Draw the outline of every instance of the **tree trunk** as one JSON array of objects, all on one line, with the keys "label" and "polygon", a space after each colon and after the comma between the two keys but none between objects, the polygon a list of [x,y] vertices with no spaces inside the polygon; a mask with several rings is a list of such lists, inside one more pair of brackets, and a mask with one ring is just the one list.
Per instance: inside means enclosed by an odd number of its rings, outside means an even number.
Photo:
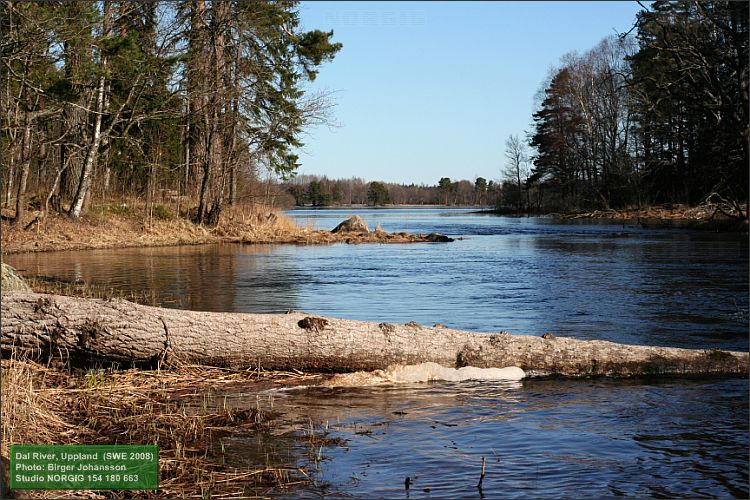
[{"label": "tree trunk", "polygon": [[6,292],[2,298],[2,330],[1,345],[4,357],[14,351],[44,360],[56,356],[86,365],[96,362],[114,362],[139,366],[186,362],[238,368],[293,369],[340,372],[383,369],[391,365],[433,362],[449,367],[497,367],[518,366],[532,376],[543,375],[583,376],[602,375],[612,376],[714,374],[747,376],[749,353],[625,345],[606,341],[518,336],[505,333],[485,334],[450,329],[310,317],[303,313],[281,315],[196,312],[144,306],[121,300],[86,299],[21,292]]},{"label": "tree trunk", "polygon": [[[100,64],[102,75],[99,79],[96,96],[96,112],[93,133],[82,168],[77,190],[68,213],[71,218],[79,219],[90,193],[95,164],[97,160],[102,142],[107,140],[103,137],[102,126],[103,115],[108,106],[107,81],[105,75],[108,63],[107,58],[102,52],[100,47]],[[112,12],[110,2],[106,0],[103,3],[102,34],[107,37],[110,33]]]},{"label": "tree trunk", "polygon": [[31,161],[31,132],[32,124],[27,110],[25,117],[25,121],[21,155],[21,169],[16,198],[16,212],[12,222],[14,226],[20,224],[24,215],[25,205],[25,196]]},{"label": "tree trunk", "polygon": [[[97,111],[94,128],[92,142],[89,147],[80,176],[79,185],[69,211],[69,215],[74,219],[80,218],[85,200],[89,192],[91,185],[94,163],[99,152],[102,136],[101,131],[102,119],[102,115],[104,108],[104,97],[105,79],[102,75],[99,82],[97,94]],[[102,65],[106,67],[106,60]]]},{"label": "tree trunk", "polygon": [[[60,144],[60,158],[59,163],[62,169],[59,191],[59,199],[66,202],[73,199],[77,190],[82,168],[81,154],[74,148],[65,142]],[[83,110],[68,103],[63,104],[62,120],[66,135],[70,137],[69,142],[84,143],[87,141],[84,132],[84,128],[87,127],[87,121]],[[88,104],[82,100],[77,105],[84,106]],[[58,212],[62,212],[62,206],[56,206]]]},{"label": "tree trunk", "polygon": [[186,179],[185,194],[192,197],[200,194],[201,185],[198,181],[203,171],[203,164],[206,152],[206,138],[207,130],[200,120],[206,112],[208,91],[207,82],[209,72],[206,67],[207,53],[207,33],[206,6],[204,0],[190,0],[189,58],[186,63],[187,91],[186,99],[187,103],[186,163]]}]

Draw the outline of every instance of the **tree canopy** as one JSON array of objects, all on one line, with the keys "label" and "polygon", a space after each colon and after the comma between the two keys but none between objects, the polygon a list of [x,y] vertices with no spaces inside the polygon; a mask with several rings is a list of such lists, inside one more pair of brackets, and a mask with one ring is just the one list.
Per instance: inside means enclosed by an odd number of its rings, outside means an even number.
[{"label": "tree canopy", "polygon": [[368,194],[367,196],[369,205],[383,205],[391,203],[391,198],[387,188],[383,183],[374,181],[369,183]]},{"label": "tree canopy", "polygon": [[282,178],[292,175],[300,164],[294,151],[302,145],[300,136],[307,125],[325,120],[325,96],[305,94],[305,82],[315,79],[322,64],[332,60],[341,48],[330,31],[301,30],[297,1],[238,2],[229,0],[196,0],[131,2],[70,0],[65,2],[1,2],[0,7],[2,97],[0,101],[2,166],[4,205],[16,200],[16,221],[22,218],[27,191],[42,199],[45,212],[49,205],[78,219],[93,196],[107,196],[115,192],[151,196],[166,189],[199,201],[194,218],[199,223],[216,224],[223,205],[236,200],[238,180],[256,177],[264,170]]},{"label": "tree canopy", "polygon": [[658,0],[637,16],[634,35],[611,36],[583,55],[570,54],[563,57],[561,66],[553,71],[543,90],[529,142],[534,151],[529,187],[533,187],[539,205],[549,209],[613,208],[660,203],[697,204],[712,196],[719,196],[739,208],[748,200],[748,2],[679,0],[675,1]]}]

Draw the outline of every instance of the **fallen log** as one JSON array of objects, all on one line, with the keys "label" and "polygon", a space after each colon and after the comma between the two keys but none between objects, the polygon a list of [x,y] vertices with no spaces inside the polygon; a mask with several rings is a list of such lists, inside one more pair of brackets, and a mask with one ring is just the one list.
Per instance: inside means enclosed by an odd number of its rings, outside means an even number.
[{"label": "fallen log", "polygon": [[486,334],[449,329],[444,327],[425,327],[412,323],[401,325],[315,317],[304,313],[270,314],[216,313],[178,310],[139,305],[124,300],[86,299],[13,291],[2,295],[2,352],[6,356],[13,352],[44,360],[51,357],[87,364],[113,362],[128,366],[152,366],[183,362],[235,368],[291,369],[332,372],[384,369],[392,365],[434,362],[447,367],[475,366],[480,368],[518,366],[531,375],[608,376],[714,374],[748,376],[748,353],[629,345],[597,340],[580,340],[547,335],[543,338],[500,333]]}]

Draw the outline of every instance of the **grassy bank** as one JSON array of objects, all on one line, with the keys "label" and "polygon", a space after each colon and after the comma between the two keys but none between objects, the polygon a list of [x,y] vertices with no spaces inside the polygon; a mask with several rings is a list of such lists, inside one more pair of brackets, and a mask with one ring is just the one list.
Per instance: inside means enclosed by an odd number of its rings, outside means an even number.
[{"label": "grassy bank", "polygon": [[2,250],[5,254],[25,252],[181,245],[191,245],[226,242],[273,244],[295,244],[302,245],[348,243],[405,243],[429,241],[425,235],[401,233],[389,233],[376,228],[368,233],[339,233],[298,226],[292,219],[277,211],[271,210],[261,205],[248,205],[233,207],[224,211],[219,224],[213,228],[192,223],[184,213],[178,217],[165,208],[147,212],[141,202],[135,200],[128,203],[111,203],[94,206],[80,220],[74,221],[62,214],[51,213],[39,221],[37,212],[30,212],[20,224],[13,226],[8,220],[13,213],[4,209],[2,224]]},{"label": "grassy bank", "polygon": [[747,213],[747,206],[736,207],[727,203],[717,202],[707,202],[695,207],[684,205],[667,205],[619,210],[600,210],[589,212],[567,214],[563,217],[570,219],[600,219],[639,224],[644,227],[669,227],[695,229],[741,231],[747,231],[748,224]]},{"label": "grassy bank", "polygon": [[[616,209],[606,209],[590,211],[577,211],[557,213],[530,213],[522,212],[521,216],[534,215],[558,218],[568,220],[600,220],[618,223],[637,225],[646,228],[671,228],[694,229],[739,232],[748,230],[747,205],[739,207],[725,202],[706,202],[697,206],[692,206],[677,204],[672,204],[615,210]],[[488,210],[483,213],[492,213],[511,216],[518,215],[517,211],[511,208]]]},{"label": "grassy bank", "polygon": [[235,371],[197,366],[174,367],[169,370],[83,371],[75,372],[10,358],[2,362],[2,456],[4,475],[7,471],[10,444],[157,444],[160,452],[160,488],[159,492],[73,491],[19,490],[14,492],[16,498],[227,498],[266,496],[269,492],[309,483],[311,479],[305,468],[287,463],[274,463],[267,455],[265,461],[239,466],[227,455],[224,446],[224,439],[268,432],[281,417],[255,399],[251,408],[230,408],[219,394],[229,391],[257,391],[277,386],[314,383],[321,377],[284,372]]},{"label": "grassy bank", "polygon": [[75,221],[62,214],[50,213],[41,220],[37,220],[38,212],[30,212],[22,222],[14,227],[6,219],[7,213],[2,222],[2,244],[4,253],[39,251],[181,245],[213,243],[224,241],[249,241],[262,243],[295,242],[314,232],[309,229],[297,227],[289,218],[260,206],[250,205],[227,210],[218,226],[209,227],[193,224],[184,213],[178,216],[163,208],[147,212],[141,202],[134,200],[125,203],[110,203],[94,206],[79,220]]}]

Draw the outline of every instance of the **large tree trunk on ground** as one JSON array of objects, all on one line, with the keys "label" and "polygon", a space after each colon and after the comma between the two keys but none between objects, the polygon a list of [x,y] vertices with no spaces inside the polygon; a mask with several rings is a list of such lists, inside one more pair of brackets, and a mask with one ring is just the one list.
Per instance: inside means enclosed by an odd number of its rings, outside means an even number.
[{"label": "large tree trunk on ground", "polygon": [[430,361],[449,367],[473,366],[482,367],[519,366],[532,375],[588,376],[593,375],[623,376],[665,374],[715,374],[748,376],[748,353],[624,345],[611,342],[477,333],[449,329],[309,317],[303,313],[282,315],[197,312],[143,306],[122,300],[83,299],[23,292],[6,292],[2,298],[2,351],[7,356],[12,350],[41,359],[60,356],[90,364],[94,361],[111,361],[144,366],[181,361],[238,368],[293,369],[343,372],[347,371],[383,369],[394,364],[413,364]]}]

